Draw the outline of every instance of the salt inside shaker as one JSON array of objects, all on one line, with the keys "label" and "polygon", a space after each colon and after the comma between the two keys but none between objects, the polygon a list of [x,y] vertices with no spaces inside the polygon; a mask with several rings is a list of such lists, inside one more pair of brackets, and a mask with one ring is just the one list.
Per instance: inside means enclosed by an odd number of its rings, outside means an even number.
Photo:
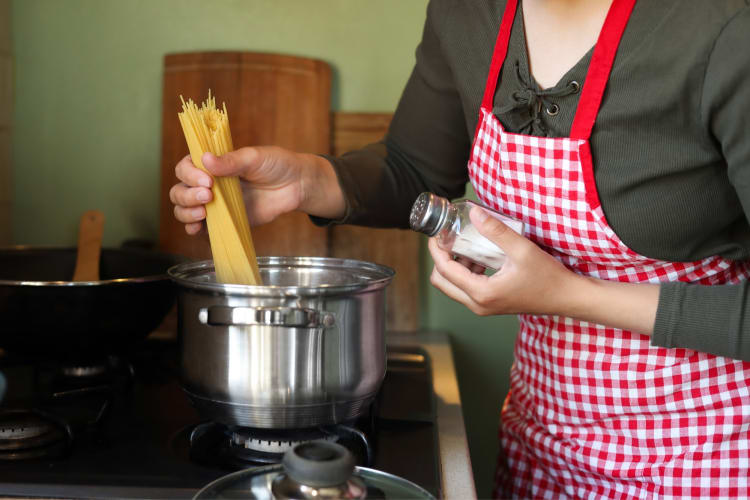
[{"label": "salt inside shaker", "polygon": [[429,192],[424,192],[419,195],[412,207],[410,218],[410,225],[413,230],[432,236],[436,236],[439,247],[455,256],[461,256],[475,263],[494,270],[501,269],[506,259],[506,255],[499,247],[479,233],[477,229],[470,220],[469,213],[472,207],[479,206],[490,215],[498,219],[518,233],[523,235],[523,223],[517,220],[475,203],[469,200],[460,200],[453,202]]}]

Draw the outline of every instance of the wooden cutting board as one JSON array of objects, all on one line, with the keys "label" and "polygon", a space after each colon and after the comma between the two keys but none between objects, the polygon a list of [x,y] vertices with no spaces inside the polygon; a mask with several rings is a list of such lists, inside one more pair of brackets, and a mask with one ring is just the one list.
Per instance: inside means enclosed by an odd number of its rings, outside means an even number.
[{"label": "wooden cutting board", "polygon": [[[396,275],[387,292],[387,325],[390,330],[407,331],[414,331],[418,329],[419,321],[419,267],[421,235],[411,230],[379,229],[343,225],[331,227],[330,244],[330,255],[335,257],[359,259],[386,265],[396,270]],[[386,135],[393,113],[340,113],[333,113],[332,154],[338,155],[380,140]]]},{"label": "wooden cutting board", "polygon": [[[171,186],[177,182],[173,166],[189,152],[177,116],[181,108],[180,95],[200,103],[206,98],[209,88],[216,97],[218,106],[226,102],[233,140],[235,146],[258,145],[278,145],[302,152],[324,154],[330,152],[330,103],[331,69],[324,61],[285,55],[244,52],[198,52],[166,55],[164,60],[160,231],[159,246],[161,250],[198,259],[211,258],[208,236],[192,237],[185,233],[183,225],[175,220],[168,193]],[[327,229],[313,226],[304,213],[292,213],[281,217],[272,223],[253,228],[252,234],[257,255],[324,256],[328,250]]]},{"label": "wooden cutting board", "polygon": [[[159,246],[164,251],[207,260],[211,255],[207,235],[193,237],[186,234],[182,225],[175,220],[168,192],[175,182],[174,165],[189,152],[176,114],[181,110],[179,95],[202,102],[210,87],[219,104],[226,101],[234,145],[277,145],[304,152],[341,154],[381,139],[386,134],[392,113],[330,113],[331,69],[324,61],[284,55],[243,52],[201,52],[166,55],[164,62],[160,230]],[[270,224],[253,228],[252,233],[258,255],[325,256],[360,259],[387,265],[396,270],[396,276],[387,293],[387,329],[397,331],[416,331],[419,323],[419,269],[420,235],[407,230],[388,230],[346,226],[323,228],[315,227],[303,213],[285,215]]]}]

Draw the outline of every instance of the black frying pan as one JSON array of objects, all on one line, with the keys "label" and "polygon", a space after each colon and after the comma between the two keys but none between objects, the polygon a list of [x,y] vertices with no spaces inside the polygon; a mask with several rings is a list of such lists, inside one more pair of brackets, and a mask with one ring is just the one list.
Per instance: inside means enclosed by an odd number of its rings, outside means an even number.
[{"label": "black frying pan", "polygon": [[174,256],[135,248],[101,249],[100,280],[88,282],[71,282],[76,262],[76,248],[13,247],[0,250],[0,349],[35,356],[85,360],[104,355],[122,353],[140,341],[159,325],[174,303],[176,290],[166,273],[168,268],[184,259]]}]

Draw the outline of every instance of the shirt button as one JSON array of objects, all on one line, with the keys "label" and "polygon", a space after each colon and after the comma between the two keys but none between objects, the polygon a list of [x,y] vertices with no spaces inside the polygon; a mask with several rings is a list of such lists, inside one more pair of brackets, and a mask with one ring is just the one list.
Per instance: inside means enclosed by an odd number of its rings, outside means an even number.
[{"label": "shirt button", "polygon": [[552,104],[551,106],[546,108],[546,113],[550,116],[556,116],[559,112],[559,106],[556,104]]}]

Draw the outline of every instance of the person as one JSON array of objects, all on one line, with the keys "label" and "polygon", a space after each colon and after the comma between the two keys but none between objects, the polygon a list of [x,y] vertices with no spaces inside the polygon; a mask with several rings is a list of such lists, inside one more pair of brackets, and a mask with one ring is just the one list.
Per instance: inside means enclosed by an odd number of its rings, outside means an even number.
[{"label": "person", "polygon": [[[545,498],[750,497],[750,301],[750,224],[750,7],[747,0],[641,0],[431,0],[414,71],[405,88],[388,133],[381,142],[336,158],[301,154],[274,147],[246,147],[218,158],[207,153],[202,160],[213,175],[239,175],[243,181],[251,223],[261,224],[295,208],[309,213],[315,222],[407,227],[410,205],[422,190],[453,198],[461,196],[469,179],[483,204],[526,223],[523,237],[475,208],[470,215],[480,231],[504,250],[509,261],[492,276],[456,260],[430,240],[433,286],[480,315],[519,313],[520,323],[509,394],[501,411],[500,437],[503,452],[498,471],[496,496]],[[175,167],[179,183],[170,190],[177,217],[192,235],[200,229],[212,180],[185,158]]]}]

